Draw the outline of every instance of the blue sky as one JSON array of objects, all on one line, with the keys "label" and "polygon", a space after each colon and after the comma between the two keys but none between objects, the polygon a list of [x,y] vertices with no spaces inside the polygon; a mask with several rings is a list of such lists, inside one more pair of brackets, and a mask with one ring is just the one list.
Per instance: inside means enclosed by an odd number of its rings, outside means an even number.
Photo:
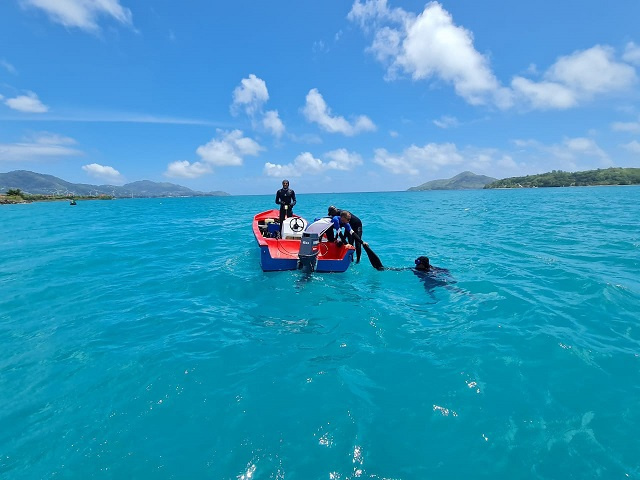
[{"label": "blue sky", "polygon": [[176,183],[201,191],[223,190],[233,194],[273,194],[285,176],[298,193],[403,190],[433,179],[448,178],[466,170],[499,178],[561,170],[574,171],[613,166],[640,167],[640,1],[618,0],[606,4],[590,0],[520,2],[491,0],[411,1],[324,0],[320,2],[236,0],[232,2],[143,0],[5,0],[0,3],[0,172],[22,169],[51,174],[72,182],[117,185],[143,179]]}]

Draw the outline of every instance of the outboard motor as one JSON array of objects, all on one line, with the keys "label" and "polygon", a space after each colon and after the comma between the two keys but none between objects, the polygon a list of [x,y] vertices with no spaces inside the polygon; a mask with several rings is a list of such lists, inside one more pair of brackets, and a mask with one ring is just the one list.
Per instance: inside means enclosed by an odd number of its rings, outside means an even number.
[{"label": "outboard motor", "polygon": [[310,273],[314,272],[317,264],[318,250],[317,246],[319,242],[319,237],[317,233],[303,232],[298,257],[299,257],[298,264],[298,269],[299,269],[306,273]]}]

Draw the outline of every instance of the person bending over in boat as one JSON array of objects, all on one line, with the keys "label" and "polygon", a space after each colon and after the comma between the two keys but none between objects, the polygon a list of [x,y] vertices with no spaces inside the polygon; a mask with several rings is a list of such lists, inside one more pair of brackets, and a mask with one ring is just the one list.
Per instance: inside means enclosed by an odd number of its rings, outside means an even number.
[{"label": "person bending over in boat", "polygon": [[[351,228],[353,233],[346,233],[342,240],[350,244],[355,246],[356,252],[356,263],[360,262],[362,251],[362,242],[355,241],[354,233],[358,236],[361,241],[362,237],[363,229],[361,220],[356,216],[350,212],[350,219],[348,223]],[[328,207],[328,214],[330,217],[341,216],[342,210],[332,205]]]},{"label": "person bending over in boat", "polygon": [[279,217],[280,225],[282,225],[284,219],[293,216],[293,208],[296,203],[296,196],[294,190],[289,188],[289,181],[285,179],[282,182],[282,189],[279,189],[276,194],[275,201],[276,204],[280,205],[280,210]]},{"label": "person bending over in boat", "polygon": [[363,242],[357,233],[352,228],[350,224],[351,216],[350,212],[343,209],[338,217],[338,215],[331,217],[332,227],[327,230],[327,238],[330,242],[334,241],[340,245],[344,242],[340,238],[342,229],[344,228],[344,238],[346,238],[350,235],[353,241],[360,245],[368,246],[367,242]]}]

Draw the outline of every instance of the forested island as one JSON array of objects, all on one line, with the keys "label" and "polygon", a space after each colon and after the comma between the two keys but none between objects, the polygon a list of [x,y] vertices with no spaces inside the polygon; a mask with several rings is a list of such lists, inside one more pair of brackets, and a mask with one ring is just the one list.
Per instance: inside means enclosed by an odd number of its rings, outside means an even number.
[{"label": "forested island", "polygon": [[29,203],[36,201],[61,201],[63,200],[71,202],[77,200],[112,200],[114,197],[110,195],[81,195],[59,194],[45,195],[47,194],[28,194],[18,189],[10,189],[4,194],[0,194],[0,204],[6,204]]},{"label": "forested island", "polygon": [[568,172],[556,170],[546,173],[521,177],[511,177],[495,181],[484,186],[485,189],[506,188],[526,188],[549,187],[592,186],[615,185],[636,185],[640,184],[640,168],[622,168],[612,167],[612,168],[575,172]]}]

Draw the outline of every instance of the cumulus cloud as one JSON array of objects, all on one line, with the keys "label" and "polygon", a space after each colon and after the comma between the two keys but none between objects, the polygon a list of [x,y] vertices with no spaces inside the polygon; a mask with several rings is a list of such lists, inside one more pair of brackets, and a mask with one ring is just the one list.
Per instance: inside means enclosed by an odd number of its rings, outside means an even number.
[{"label": "cumulus cloud", "polygon": [[218,130],[217,136],[204,145],[199,146],[195,151],[201,160],[191,163],[185,160],[177,161],[169,164],[164,176],[173,177],[194,178],[199,177],[212,172],[215,167],[239,166],[243,165],[244,158],[248,156],[257,156],[264,148],[252,139],[244,136],[243,132],[239,130],[228,131]]},{"label": "cumulus cloud", "polygon": [[293,162],[284,165],[267,162],[264,167],[264,174],[271,177],[299,177],[303,175],[315,175],[324,173],[330,170],[338,170],[345,171],[352,170],[357,166],[363,163],[360,155],[350,152],[345,149],[338,149],[325,153],[325,161],[314,157],[310,152],[303,152],[295,158]]},{"label": "cumulus cloud", "polygon": [[612,162],[608,154],[599,146],[595,140],[585,137],[574,137],[572,138],[566,137],[561,142],[548,145],[535,140],[518,140],[514,141],[515,145],[521,148],[520,155],[527,156],[531,150],[542,153],[552,166],[549,170],[560,168],[571,171],[611,166]]},{"label": "cumulus cloud", "polygon": [[113,183],[122,183],[124,180],[123,176],[121,175],[119,171],[110,166],[105,166],[95,163],[82,166],[82,169],[90,176],[99,180],[108,182]]},{"label": "cumulus cloud", "polygon": [[582,102],[589,101],[597,95],[624,91],[632,87],[638,81],[634,68],[627,64],[616,61],[613,48],[597,45],[592,48],[561,57],[544,73],[542,81],[536,82],[517,76],[512,80],[512,86],[516,94],[535,108],[544,109],[564,109],[576,106]]},{"label": "cumulus cloud", "polygon": [[634,42],[629,42],[626,46],[623,56],[623,60],[629,63],[640,66],[640,46],[635,44]]},{"label": "cumulus cloud", "polygon": [[328,152],[325,154],[326,162],[326,168],[344,171],[352,170],[363,163],[361,156],[356,153],[350,152],[343,148]]},{"label": "cumulus cloud", "polygon": [[[610,47],[597,45],[589,49],[561,57],[537,80],[515,75],[509,87],[502,86],[492,71],[487,57],[475,49],[472,32],[455,24],[451,15],[436,1],[429,2],[420,14],[416,15],[400,9],[389,9],[386,0],[356,0],[348,16],[350,20],[358,24],[366,33],[372,33],[373,39],[368,49],[386,68],[386,79],[393,80],[406,75],[417,81],[422,80],[451,84],[457,94],[473,105],[492,104],[504,110],[520,104],[536,109],[565,109],[574,107],[599,95],[624,92],[637,82],[635,70],[629,63],[640,65],[640,47],[631,42],[627,45],[622,58],[625,63],[616,60],[614,50]],[[529,68],[529,75],[536,75],[537,68]]]},{"label": "cumulus cloud", "polygon": [[29,113],[45,113],[50,109],[40,101],[37,95],[33,92],[27,92],[27,94],[7,99],[3,102],[10,108],[19,111]]},{"label": "cumulus cloud", "polygon": [[613,131],[617,131],[633,133],[640,133],[640,121],[636,122],[614,122],[611,127]]},{"label": "cumulus cloud", "polygon": [[424,171],[437,171],[443,167],[462,164],[464,160],[463,155],[459,152],[455,144],[448,143],[442,144],[430,143],[421,147],[412,145],[400,153],[391,153],[382,148],[375,150],[374,163],[375,163],[395,174],[402,174],[417,175]]},{"label": "cumulus cloud", "polygon": [[91,32],[96,32],[100,30],[98,23],[99,17],[105,17],[116,21],[126,26],[132,26],[132,14],[130,10],[122,6],[118,0],[21,0],[22,5],[26,7],[38,9],[44,12],[52,22],[58,23],[66,27],[72,27]]},{"label": "cumulus cloud", "polygon": [[332,116],[331,110],[327,105],[319,91],[315,88],[310,90],[306,97],[306,103],[303,109],[303,113],[307,121],[318,124],[323,130],[332,133],[341,133],[347,136],[352,136],[365,131],[374,131],[376,128],[373,122],[367,117],[363,115],[356,117],[352,123],[351,123],[341,116]]},{"label": "cumulus cloud", "polygon": [[36,161],[45,158],[59,158],[71,156],[78,156],[83,154],[83,152],[73,147],[76,143],[74,139],[53,133],[45,132],[41,132],[27,138],[21,142],[0,144],[0,160],[9,161]]},{"label": "cumulus cloud", "polygon": [[640,154],[640,143],[636,140],[635,140],[621,146],[623,147],[623,148],[633,153]]},{"label": "cumulus cloud", "polygon": [[243,111],[251,120],[254,128],[262,128],[279,139],[285,131],[285,127],[276,110],[264,112],[263,108],[265,104],[269,99],[269,94],[265,81],[250,73],[249,77],[241,80],[240,85],[235,88],[233,94],[233,101],[230,109],[233,116],[237,115]]},{"label": "cumulus cloud", "polygon": [[241,166],[245,156],[256,156],[263,149],[256,141],[244,136],[242,131],[236,130],[229,132],[218,130],[218,137],[213,139],[206,144],[197,148],[196,153],[200,156],[203,161],[212,166]]},{"label": "cumulus cloud", "polygon": [[577,100],[575,92],[563,85],[553,82],[535,82],[522,77],[515,77],[512,81],[512,86],[515,92],[526,102],[535,109],[564,109],[573,107],[577,104]]},{"label": "cumulus cloud", "polygon": [[500,105],[509,105],[509,93],[501,88],[490,68],[488,58],[476,50],[473,44],[473,34],[466,29],[455,24],[451,15],[437,2],[429,2],[418,16],[400,9],[390,9],[384,0],[368,0],[364,2],[357,0],[348,15],[350,20],[360,25],[364,30],[373,32],[373,41],[368,50],[387,68],[387,79],[394,79],[401,75],[408,75],[414,80],[439,80],[453,85],[456,93],[472,104],[484,104],[491,100]]},{"label": "cumulus cloud", "polygon": [[264,128],[278,138],[282,136],[285,130],[285,126],[279,117],[278,112],[274,110],[266,112],[264,116],[262,121]]},{"label": "cumulus cloud", "polygon": [[175,178],[197,178],[212,172],[212,169],[210,165],[204,164],[200,162],[195,162],[191,163],[185,160],[183,161],[177,161],[169,164],[166,173],[165,171],[165,176]]},{"label": "cumulus cloud", "polygon": [[241,111],[245,111],[247,115],[252,116],[261,111],[263,105],[269,98],[269,96],[265,81],[259,78],[255,74],[250,74],[248,78],[242,79],[240,85],[235,88],[233,94],[233,102],[231,108],[232,114],[236,115]]}]

